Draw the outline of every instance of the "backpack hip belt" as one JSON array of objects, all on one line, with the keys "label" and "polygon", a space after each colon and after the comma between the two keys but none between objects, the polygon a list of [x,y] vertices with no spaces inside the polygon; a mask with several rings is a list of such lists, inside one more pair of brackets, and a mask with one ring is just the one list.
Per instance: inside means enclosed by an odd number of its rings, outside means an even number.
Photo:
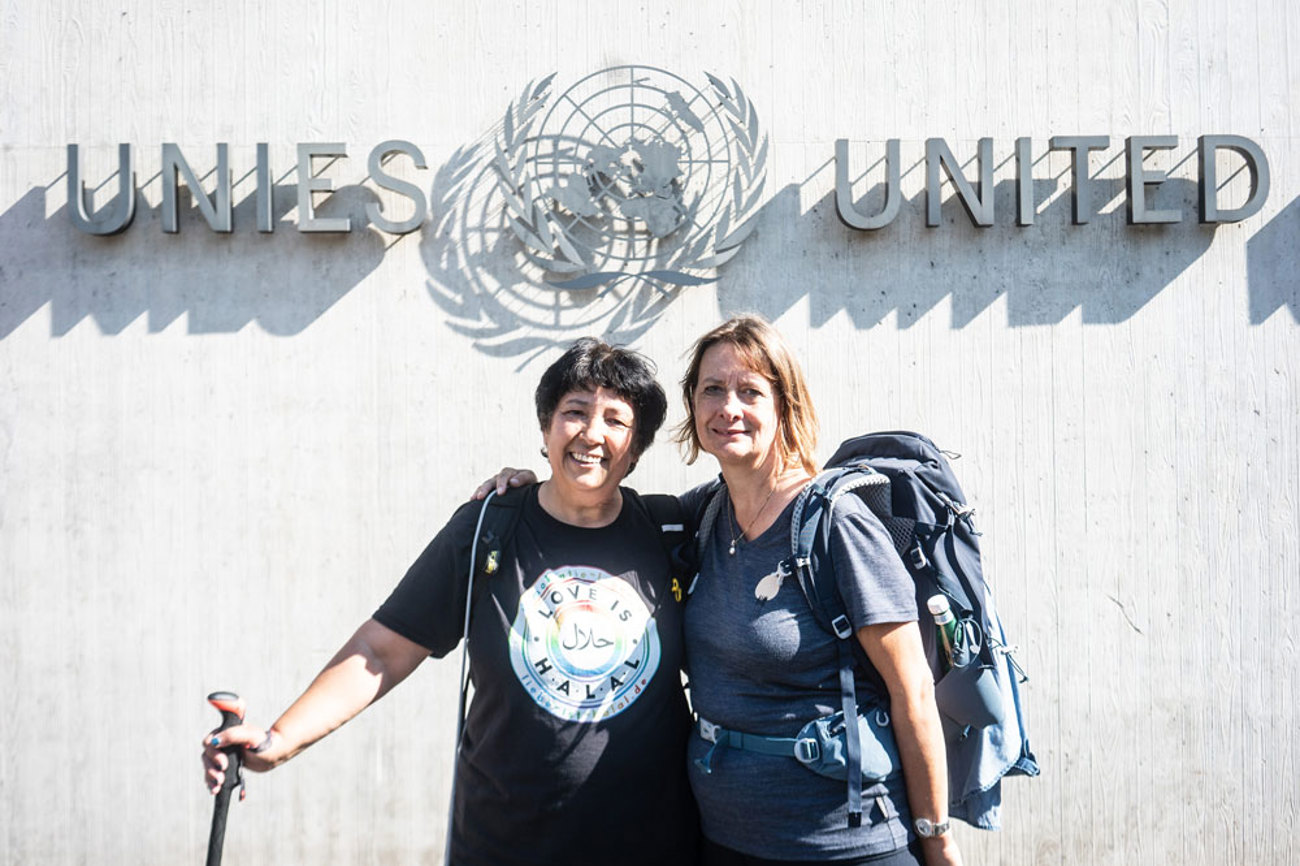
[{"label": "backpack hip belt", "polygon": [[718,747],[722,746],[772,756],[792,758],[804,763],[817,760],[820,756],[820,749],[816,740],[811,738],[766,736],[724,728],[698,716],[696,727],[700,737],[712,745],[705,757],[694,762],[706,774],[712,774],[712,758]]}]

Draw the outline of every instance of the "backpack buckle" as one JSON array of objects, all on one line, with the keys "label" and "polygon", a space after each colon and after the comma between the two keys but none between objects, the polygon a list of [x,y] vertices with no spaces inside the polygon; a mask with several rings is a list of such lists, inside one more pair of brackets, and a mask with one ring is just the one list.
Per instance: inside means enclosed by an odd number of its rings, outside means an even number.
[{"label": "backpack buckle", "polygon": [[930,562],[924,552],[919,543],[918,543],[908,552],[914,568],[920,570],[929,566]]},{"label": "backpack buckle", "polygon": [[699,731],[701,738],[710,743],[717,744],[718,740],[718,736],[719,726],[701,717],[698,718]]},{"label": "backpack buckle", "polygon": [[814,763],[820,759],[820,748],[818,743],[815,739],[809,738],[805,738],[797,741],[795,745],[794,756],[800,762],[806,764]]},{"label": "backpack buckle", "polygon": [[848,618],[845,614],[841,614],[832,621],[831,625],[837,637],[842,640],[847,640],[852,636],[853,632],[852,625]]}]

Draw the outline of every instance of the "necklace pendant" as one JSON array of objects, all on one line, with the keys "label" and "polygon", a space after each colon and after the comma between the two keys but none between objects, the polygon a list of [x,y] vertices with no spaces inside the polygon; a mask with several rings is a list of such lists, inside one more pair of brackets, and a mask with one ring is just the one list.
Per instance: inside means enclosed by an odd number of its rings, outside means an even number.
[{"label": "necklace pendant", "polygon": [[732,539],[728,550],[728,554],[732,556],[736,554],[737,547],[736,540]]}]

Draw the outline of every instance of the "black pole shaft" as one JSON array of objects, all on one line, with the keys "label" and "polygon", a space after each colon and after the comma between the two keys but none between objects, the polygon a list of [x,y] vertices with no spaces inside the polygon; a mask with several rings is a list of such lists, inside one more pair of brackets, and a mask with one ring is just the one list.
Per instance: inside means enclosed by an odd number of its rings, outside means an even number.
[{"label": "black pole shaft", "polygon": [[[240,781],[242,755],[238,747],[229,747],[221,751],[229,758],[222,785],[215,796],[212,821],[209,838],[206,866],[220,866],[222,858],[227,815],[232,791]],[[209,696],[208,700],[221,711],[222,721],[217,731],[223,731],[242,722],[243,704],[235,694],[227,692],[218,692]]]},{"label": "black pole shaft", "polygon": [[215,796],[213,814],[209,838],[206,866],[220,866],[222,859],[226,821],[231,793],[231,788],[224,785]]}]

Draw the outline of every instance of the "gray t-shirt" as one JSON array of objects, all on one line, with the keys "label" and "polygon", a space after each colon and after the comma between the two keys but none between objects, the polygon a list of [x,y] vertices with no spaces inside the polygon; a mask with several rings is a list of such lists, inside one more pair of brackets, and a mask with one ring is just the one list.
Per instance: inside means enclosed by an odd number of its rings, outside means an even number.
[{"label": "gray t-shirt", "polygon": [[[785,579],[774,597],[764,603],[755,596],[756,586],[790,556],[791,504],[768,530],[752,541],[740,541],[733,556],[727,552],[737,528],[727,505],[722,506],[684,617],[692,705],[699,716],[725,728],[771,736],[793,737],[806,722],[840,709],[837,640],[819,626],[793,577]],[[777,859],[844,859],[889,851],[906,846],[911,822],[901,775],[864,791],[863,826],[848,829],[845,783],[814,774],[793,759],[720,747],[712,754],[710,775],[696,765],[712,747],[696,734],[690,739],[688,771],[702,817],[703,833],[715,843],[755,856]],[[839,589],[854,627],[917,620],[914,584],[897,555],[885,528],[856,496],[844,496],[836,505],[830,545]],[[858,691],[860,704],[874,691],[869,681],[859,676]]]}]

